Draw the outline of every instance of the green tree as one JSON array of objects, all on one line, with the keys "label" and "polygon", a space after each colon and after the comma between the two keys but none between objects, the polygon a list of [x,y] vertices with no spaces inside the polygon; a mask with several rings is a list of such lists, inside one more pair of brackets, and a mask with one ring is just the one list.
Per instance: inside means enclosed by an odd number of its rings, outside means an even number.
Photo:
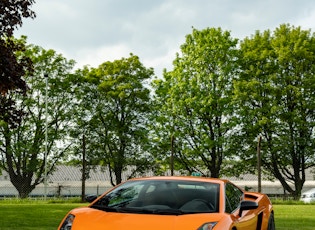
[{"label": "green tree", "polygon": [[122,172],[128,167],[133,168],[130,177],[142,172],[151,165],[150,155],[144,150],[148,140],[147,130],[148,116],[150,112],[150,91],[148,87],[148,82],[153,75],[153,70],[145,68],[140,61],[138,57],[131,54],[129,58],[124,58],[111,62],[106,62],[102,64],[97,68],[92,68],[86,79],[94,85],[90,87],[96,91],[88,101],[92,116],[89,120],[90,136],[95,137],[94,139],[89,138],[89,142],[93,144],[94,154],[108,167],[111,178],[111,182],[114,186],[122,181]]},{"label": "green tree", "polygon": [[250,159],[254,160],[254,149],[257,144],[253,142],[259,135],[263,137],[262,150],[262,163],[267,172],[279,180],[284,188],[297,199],[300,195],[305,179],[305,170],[315,165],[314,149],[314,125],[315,111],[314,94],[315,80],[314,76],[315,46],[315,38],[313,34],[298,27],[283,24],[272,33],[268,30],[261,33],[257,31],[255,35],[250,38],[246,38],[241,44],[242,58],[242,71],[239,81],[235,84],[236,88],[235,94],[240,106],[239,112],[242,123],[242,135],[239,141],[243,145],[247,165]]},{"label": "green tree", "polygon": [[[186,41],[181,47],[181,54],[177,54],[177,56],[173,63],[174,67],[172,71],[164,73],[164,79],[155,81],[156,95],[156,100],[161,110],[157,119],[160,123],[155,126],[160,129],[157,133],[162,131],[163,135],[157,136],[157,139],[161,141],[165,147],[165,143],[172,143],[173,154],[176,160],[176,165],[190,172],[198,171],[204,175],[209,175],[213,177],[219,177],[224,159],[230,159],[229,150],[228,139],[231,134],[233,129],[233,124],[229,121],[233,115],[232,94],[232,82],[238,69],[237,64],[238,56],[237,43],[237,39],[233,39],[228,31],[222,31],[221,28],[208,28],[200,31],[194,28],[192,34],[186,35]],[[163,141],[163,136],[168,139]],[[163,160],[168,159],[164,155]]]},{"label": "green tree", "polygon": [[[71,108],[72,93],[71,92],[71,71],[74,65],[74,61],[68,61],[63,57],[52,50],[45,50],[40,47],[32,45],[28,45],[26,51],[19,54],[21,57],[25,55],[33,61],[35,69],[34,75],[30,76],[25,76],[29,88],[26,95],[16,94],[10,92],[6,95],[16,101],[19,108],[25,114],[23,119],[14,129],[10,129],[8,123],[3,123],[0,127],[0,166],[8,172],[11,181],[17,190],[21,198],[25,198],[36,186],[44,180],[45,173],[50,174],[71,142],[67,139],[67,131],[71,125],[71,115],[73,112]],[[47,123],[47,143],[45,139],[46,125]],[[46,90],[47,88],[47,112],[46,109]],[[48,74],[48,79],[44,78],[44,74]],[[47,164],[47,170],[45,170],[45,161]],[[46,80],[48,83],[46,88]]]}]

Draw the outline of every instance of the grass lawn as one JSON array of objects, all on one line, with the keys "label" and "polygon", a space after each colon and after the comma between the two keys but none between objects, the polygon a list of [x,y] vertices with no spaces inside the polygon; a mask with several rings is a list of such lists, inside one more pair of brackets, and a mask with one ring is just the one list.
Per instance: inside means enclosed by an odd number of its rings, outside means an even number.
[{"label": "grass lawn", "polygon": [[295,229],[304,230],[315,230],[315,205],[274,205],[275,217],[276,229],[279,230],[297,230]]},{"label": "grass lawn", "polygon": [[[69,210],[75,207],[83,206],[88,204],[68,202],[69,203],[46,201],[20,201],[16,200],[14,201],[0,201],[0,230],[56,230],[60,222]],[[289,204],[275,204],[274,206],[276,227],[277,230],[315,230],[315,205]]]},{"label": "grass lawn", "polygon": [[73,208],[81,206],[84,204],[76,203],[51,203],[47,201],[27,201],[16,202],[0,201],[0,230],[56,230],[60,222],[67,212]]}]

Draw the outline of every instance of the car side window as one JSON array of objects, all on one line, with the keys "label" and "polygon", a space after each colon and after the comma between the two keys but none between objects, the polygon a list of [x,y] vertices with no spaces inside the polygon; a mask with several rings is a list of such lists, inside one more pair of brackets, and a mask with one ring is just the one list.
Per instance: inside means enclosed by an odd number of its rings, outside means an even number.
[{"label": "car side window", "polygon": [[240,205],[240,201],[242,200],[244,195],[242,191],[237,187],[230,183],[226,183],[225,188],[225,212],[227,213],[231,213],[235,211],[239,206]]}]

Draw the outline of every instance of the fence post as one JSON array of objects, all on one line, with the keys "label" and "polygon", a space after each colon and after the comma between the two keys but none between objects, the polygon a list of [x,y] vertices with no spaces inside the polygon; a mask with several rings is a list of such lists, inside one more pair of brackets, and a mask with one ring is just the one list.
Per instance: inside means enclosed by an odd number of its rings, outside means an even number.
[{"label": "fence post", "polygon": [[82,186],[81,201],[84,202],[85,202],[85,190],[86,174],[86,155],[85,157],[86,153],[85,138],[85,134],[83,134],[82,141]]},{"label": "fence post", "polygon": [[261,192],[261,139],[262,139],[260,135],[258,139],[257,150],[257,162],[258,178],[258,192]]}]

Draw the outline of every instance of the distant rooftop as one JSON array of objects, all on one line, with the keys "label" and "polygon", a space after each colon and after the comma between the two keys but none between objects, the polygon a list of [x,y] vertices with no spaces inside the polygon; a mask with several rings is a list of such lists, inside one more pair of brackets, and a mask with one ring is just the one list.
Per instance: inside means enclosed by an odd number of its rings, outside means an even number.
[{"label": "distant rooftop", "polygon": [[[48,182],[60,182],[81,181],[82,177],[82,173],[81,168],[76,166],[58,165],[55,170],[48,178]],[[108,167],[96,166],[89,171],[89,175],[86,179],[87,182],[103,181],[110,181],[110,177],[107,168]],[[257,181],[259,176],[252,174],[245,174],[238,177],[222,177],[232,181]],[[310,169],[306,171],[306,181],[314,181],[314,172]],[[7,172],[3,171],[0,175],[0,181],[10,181],[9,176]],[[123,181],[128,179],[131,174],[131,170],[129,169],[122,174]],[[153,172],[149,172],[142,176],[154,176]],[[170,175],[170,172],[167,172],[166,175]],[[266,178],[262,178],[262,180],[266,180]]]}]

